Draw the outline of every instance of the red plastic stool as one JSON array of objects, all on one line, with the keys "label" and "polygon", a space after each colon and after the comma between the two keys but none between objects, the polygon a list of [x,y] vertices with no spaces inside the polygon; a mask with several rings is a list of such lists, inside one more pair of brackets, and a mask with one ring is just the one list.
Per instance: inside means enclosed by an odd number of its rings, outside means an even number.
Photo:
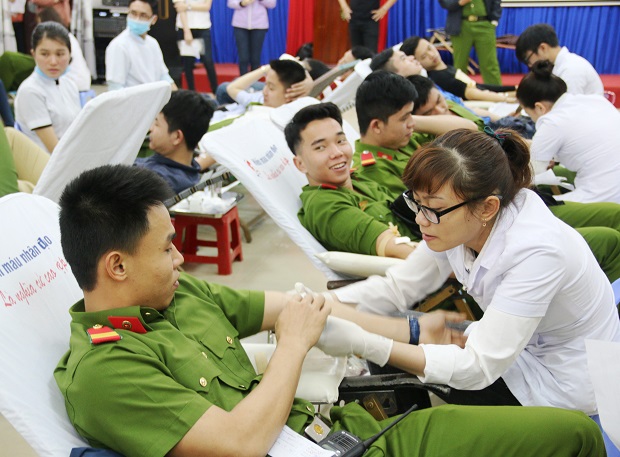
[{"label": "red plastic stool", "polygon": [[[174,245],[183,255],[186,262],[218,264],[218,274],[227,275],[232,273],[232,262],[237,259],[241,262],[242,256],[240,222],[237,207],[235,206],[223,215],[211,215],[173,213],[173,222],[177,236],[174,240]],[[197,238],[197,228],[200,224],[212,226],[216,229],[216,241],[202,240]],[[217,256],[210,256],[197,254],[198,246],[217,247]]]}]

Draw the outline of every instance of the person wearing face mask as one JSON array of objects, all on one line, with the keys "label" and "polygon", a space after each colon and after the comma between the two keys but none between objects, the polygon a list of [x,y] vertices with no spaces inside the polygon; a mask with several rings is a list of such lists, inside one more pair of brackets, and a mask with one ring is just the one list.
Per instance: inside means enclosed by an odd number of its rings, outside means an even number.
[{"label": "person wearing face mask", "polygon": [[62,136],[80,111],[80,101],[78,88],[72,80],[63,76],[67,71],[71,57],[71,46],[67,29],[57,22],[42,22],[34,30],[32,36],[32,52],[36,65],[35,70],[19,87],[15,101],[15,111],[17,123],[26,135],[36,143],[51,153]]},{"label": "person wearing face mask", "polygon": [[127,29],[112,40],[106,49],[105,61],[106,65],[106,78],[109,90],[114,90],[162,80],[167,81],[172,85],[173,91],[177,88],[165,65],[161,49],[157,41],[147,33],[157,20],[157,0],[130,0],[128,8],[127,21]]}]

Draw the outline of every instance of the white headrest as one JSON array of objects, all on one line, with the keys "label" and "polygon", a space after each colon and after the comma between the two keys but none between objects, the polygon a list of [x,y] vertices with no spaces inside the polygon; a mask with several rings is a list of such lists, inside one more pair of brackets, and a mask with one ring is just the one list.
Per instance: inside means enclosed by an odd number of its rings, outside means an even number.
[{"label": "white headrest", "polygon": [[82,172],[106,164],[132,164],[136,157],[152,122],[170,97],[170,83],[161,81],[115,91],[110,91],[98,96],[86,104],[57,145],[33,192],[58,202],[66,184]]},{"label": "white headrest", "polygon": [[360,62],[354,67],[355,71],[345,79],[345,81],[339,86],[334,89],[324,100],[326,102],[334,102],[340,109],[343,112],[355,106],[355,97],[357,89],[368,75],[372,72],[370,65],[371,59],[367,59]]},{"label": "white headrest", "polygon": [[311,105],[320,103],[316,98],[308,97],[302,97],[298,99],[280,106],[280,107],[273,109],[270,115],[272,120],[276,126],[283,130],[297,112],[303,108]]}]

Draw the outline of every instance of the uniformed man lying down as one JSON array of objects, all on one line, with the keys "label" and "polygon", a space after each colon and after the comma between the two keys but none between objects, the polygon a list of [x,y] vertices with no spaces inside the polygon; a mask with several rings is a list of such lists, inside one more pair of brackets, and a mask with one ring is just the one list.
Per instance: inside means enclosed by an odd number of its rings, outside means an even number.
[{"label": "uniformed man lying down", "polygon": [[304,187],[300,196],[303,205],[298,214],[299,219],[306,229],[328,250],[341,251],[390,257],[406,258],[415,248],[408,243],[400,243],[401,236],[415,240],[419,239],[410,209],[398,213],[412,216],[410,221],[400,218],[393,209],[394,194],[391,190],[362,173],[351,171],[352,148],[343,131],[341,114],[337,106],[332,103],[307,106],[299,111],[285,129],[285,136],[289,147],[295,155],[294,162],[298,169],[307,176],[309,184]]},{"label": "uniformed man lying down", "polygon": [[[70,349],[56,368],[55,377],[64,397],[68,414],[77,431],[95,447],[115,450],[128,457],[197,456],[265,456],[286,423],[298,433],[311,422],[314,410],[311,404],[294,397],[305,355],[319,340],[329,314],[342,315],[338,306],[330,307],[321,296],[290,296],[274,292],[244,291],[207,283],[178,271],[184,260],[171,241],[176,235],[163,201],[170,193],[164,180],[148,169],[118,165],[100,167],[84,173],[67,186],[61,198],[60,228],[63,251],[85,296],[69,310],[72,316]],[[413,413],[369,449],[366,456],[434,456],[459,455],[557,457],[606,455],[599,427],[583,413],[550,408],[441,406]],[[263,376],[257,376],[238,339],[274,327],[279,342]],[[387,424],[376,421],[355,403],[331,410],[336,429],[344,428],[361,437],[369,437]],[[393,345],[391,339],[365,332],[353,325],[352,335],[365,343],[351,348],[375,363],[385,364]],[[453,336],[450,331],[424,332],[427,322],[422,318],[420,343],[432,342],[449,343]]]}]

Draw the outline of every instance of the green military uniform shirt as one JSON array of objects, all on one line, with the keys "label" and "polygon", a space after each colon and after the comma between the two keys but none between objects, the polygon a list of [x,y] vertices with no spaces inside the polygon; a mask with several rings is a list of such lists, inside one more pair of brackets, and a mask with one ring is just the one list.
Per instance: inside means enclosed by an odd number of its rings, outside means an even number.
[{"label": "green military uniform shirt", "polygon": [[[148,307],[133,307],[85,313],[83,300],[69,310],[72,316],[70,349],[60,362],[55,372],[56,381],[64,397],[69,418],[79,433],[95,447],[112,449],[127,456],[163,457],[178,443],[210,406],[216,405],[230,412],[260,381],[238,339],[260,332],[264,311],[264,292],[239,291],[201,281],[182,273],[179,281],[180,285],[170,306],[161,312]],[[296,400],[287,424],[299,432],[311,420],[314,412],[313,406],[302,400]],[[121,340],[92,344],[87,330],[99,325],[110,327],[110,332],[120,334]]]},{"label": "green military uniform shirt", "polygon": [[446,100],[446,102],[450,111],[462,118],[470,120],[474,122],[478,128],[479,131],[483,131],[485,124],[483,119],[479,116],[474,113],[467,108],[451,100]]},{"label": "green military uniform shirt", "polygon": [[[411,137],[409,143],[405,146],[397,150],[376,146],[364,143],[359,140],[355,141],[355,149],[353,157],[353,166],[359,175],[376,182],[389,189],[395,198],[407,189],[402,180],[402,176],[405,168],[410,159],[421,145],[431,141],[436,137],[434,135],[419,133],[415,132]],[[362,154],[367,151],[372,154],[373,162],[368,164],[362,163]]]},{"label": "green military uniform shirt", "polygon": [[320,186],[305,186],[300,197],[302,201],[302,207],[298,213],[298,217],[303,226],[328,250],[376,255],[376,241],[380,234],[387,230],[390,222],[397,226],[401,235],[416,239],[409,229],[390,211],[389,204],[395,199],[390,191],[377,183],[359,176],[354,172],[352,176],[354,190],[324,185]]}]

